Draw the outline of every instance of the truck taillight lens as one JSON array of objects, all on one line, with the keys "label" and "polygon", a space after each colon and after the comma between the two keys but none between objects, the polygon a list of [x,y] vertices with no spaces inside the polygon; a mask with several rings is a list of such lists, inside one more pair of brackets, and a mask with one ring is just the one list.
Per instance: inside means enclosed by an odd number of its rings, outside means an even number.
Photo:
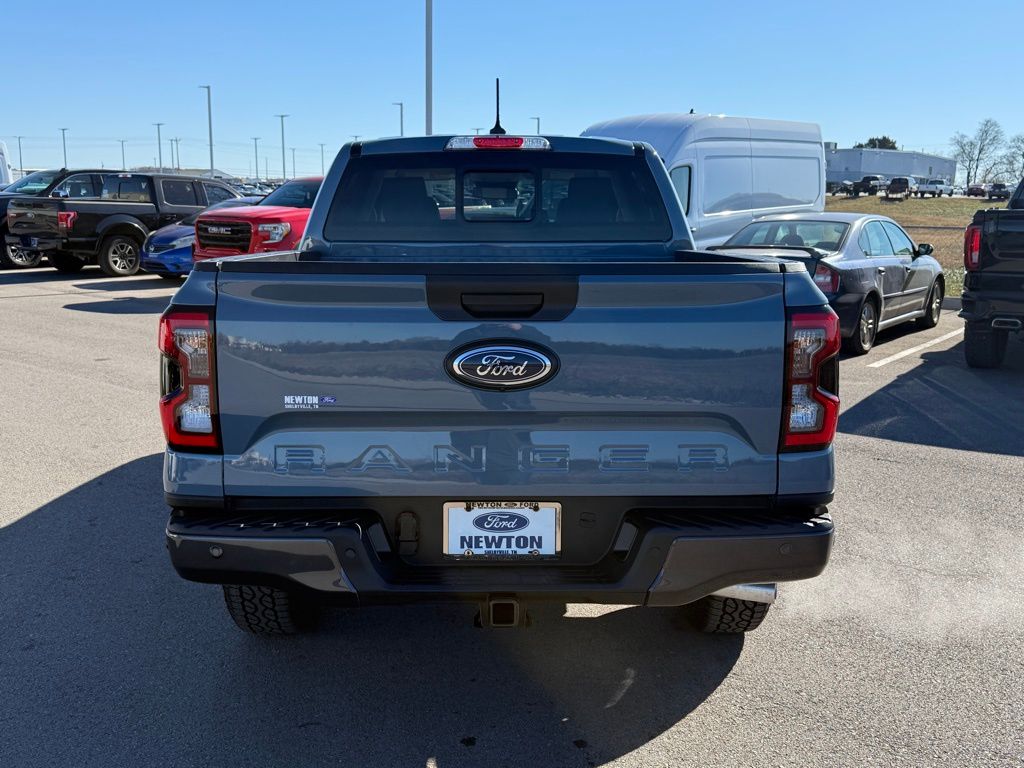
[{"label": "truck taillight lens", "polygon": [[58,219],[58,229],[68,230],[72,229],[78,214],[77,212],[69,211],[61,211],[57,213]]},{"label": "truck taillight lens", "polygon": [[210,315],[205,311],[181,310],[171,306],[160,319],[158,343],[161,354],[161,392],[159,408],[165,437],[170,447],[183,450],[220,451],[219,427],[217,418],[215,365],[213,353],[213,324]]},{"label": "truck taillight lens", "polygon": [[837,271],[823,264],[818,264],[813,275],[813,281],[823,293],[835,293],[839,291],[840,275]]},{"label": "truck taillight lens", "polygon": [[980,225],[971,225],[966,228],[964,236],[964,263],[966,270],[971,271],[978,270],[980,259],[982,229]]},{"label": "truck taillight lens", "polygon": [[789,315],[787,326],[787,344],[784,398],[785,402],[781,446],[781,451],[817,450],[829,446],[834,439],[839,415],[838,380],[838,354],[841,342],[838,317],[829,306],[811,310],[799,310]]}]

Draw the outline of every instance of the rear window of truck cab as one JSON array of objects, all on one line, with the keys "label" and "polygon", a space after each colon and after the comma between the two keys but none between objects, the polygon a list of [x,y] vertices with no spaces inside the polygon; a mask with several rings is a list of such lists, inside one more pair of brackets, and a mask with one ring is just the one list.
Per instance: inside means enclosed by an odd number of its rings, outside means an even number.
[{"label": "rear window of truck cab", "polygon": [[105,200],[113,200],[129,202],[151,203],[153,198],[148,178],[123,174],[112,174],[104,177],[101,198]]},{"label": "rear window of truck cab", "polygon": [[660,190],[643,157],[576,153],[481,151],[453,152],[393,154],[353,157],[347,164],[325,221],[324,236],[330,242],[351,242],[665,242],[673,235]]}]

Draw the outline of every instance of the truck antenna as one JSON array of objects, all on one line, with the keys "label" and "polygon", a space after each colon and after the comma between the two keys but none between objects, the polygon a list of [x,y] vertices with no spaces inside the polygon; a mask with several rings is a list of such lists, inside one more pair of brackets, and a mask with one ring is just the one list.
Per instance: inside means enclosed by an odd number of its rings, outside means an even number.
[{"label": "truck antenna", "polygon": [[490,135],[503,135],[507,133],[500,124],[500,79],[496,77],[496,120],[494,125],[489,132]]}]

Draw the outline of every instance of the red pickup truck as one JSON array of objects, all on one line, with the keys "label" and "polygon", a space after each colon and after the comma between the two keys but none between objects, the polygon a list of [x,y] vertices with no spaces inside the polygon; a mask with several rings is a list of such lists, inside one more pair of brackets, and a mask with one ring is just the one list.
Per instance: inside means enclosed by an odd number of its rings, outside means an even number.
[{"label": "red pickup truck", "polygon": [[254,253],[291,250],[295,248],[304,231],[311,207],[322,182],[322,178],[304,178],[287,182],[253,206],[217,209],[201,214],[195,221],[196,236],[193,253],[194,260]]}]

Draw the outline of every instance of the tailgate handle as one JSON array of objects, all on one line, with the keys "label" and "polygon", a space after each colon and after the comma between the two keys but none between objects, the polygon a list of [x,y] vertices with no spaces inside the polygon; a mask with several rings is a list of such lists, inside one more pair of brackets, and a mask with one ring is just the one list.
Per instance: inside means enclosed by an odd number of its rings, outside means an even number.
[{"label": "tailgate handle", "polygon": [[529,318],[541,310],[544,304],[544,293],[463,293],[461,297],[461,305],[468,314],[478,318]]}]

